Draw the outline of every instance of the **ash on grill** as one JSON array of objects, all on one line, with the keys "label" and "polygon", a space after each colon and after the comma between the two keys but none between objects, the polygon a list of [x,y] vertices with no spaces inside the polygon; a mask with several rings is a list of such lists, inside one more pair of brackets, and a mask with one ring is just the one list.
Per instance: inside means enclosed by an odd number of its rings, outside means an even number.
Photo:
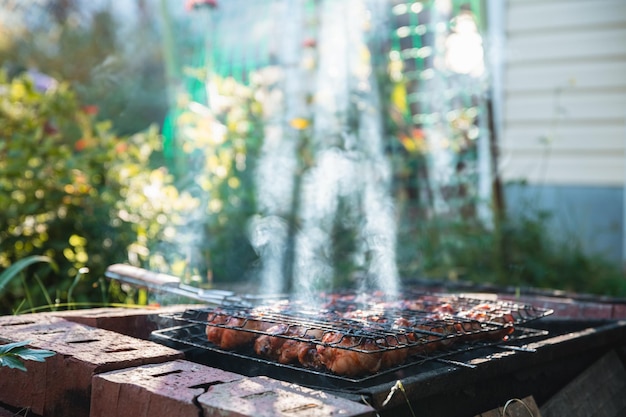
[{"label": "ash on grill", "polygon": [[357,377],[371,375],[431,358],[439,358],[456,352],[505,342],[512,338],[528,336],[532,332],[519,326],[550,314],[551,310],[537,308],[529,305],[453,295],[413,294],[402,300],[388,300],[378,295],[333,294],[322,296],[322,309],[311,310],[306,304],[292,300],[275,301],[255,306],[225,302],[217,307],[194,309],[168,316],[183,323],[175,332],[157,333],[157,337],[173,338],[187,345],[260,358],[280,364],[345,377]]}]

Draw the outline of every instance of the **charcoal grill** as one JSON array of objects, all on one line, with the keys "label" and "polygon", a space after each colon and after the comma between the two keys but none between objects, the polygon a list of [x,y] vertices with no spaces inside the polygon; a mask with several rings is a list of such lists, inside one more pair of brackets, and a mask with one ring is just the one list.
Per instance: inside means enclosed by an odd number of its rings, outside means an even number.
[{"label": "charcoal grill", "polygon": [[[306,385],[310,387],[358,392],[364,388],[390,382],[440,366],[476,368],[469,359],[509,350],[532,352],[531,348],[521,345],[526,339],[546,335],[548,331],[521,326],[551,314],[551,310],[538,308],[528,305],[456,296],[413,293],[407,302],[386,303],[385,308],[381,307],[381,300],[374,296],[365,301],[344,295],[338,302],[324,303],[328,306],[320,310],[309,311],[301,303],[289,301],[252,307],[228,303],[222,306],[193,309],[165,316],[170,320],[178,321],[180,325],[152,332],[154,340],[185,351],[193,360],[213,365],[219,363],[224,369],[252,376],[265,375]],[[222,349],[207,341],[206,326],[249,332],[358,352],[367,355],[409,348],[412,353],[407,361],[370,375],[354,376],[339,375],[326,370],[313,369],[295,364],[284,364],[258,356],[249,345],[235,351]],[[268,330],[248,330],[246,324],[250,321],[261,321],[299,330],[288,335],[274,333]],[[310,338],[313,333],[344,335],[331,342]],[[460,315],[459,311],[476,311],[477,307],[481,313],[481,320]],[[216,318],[233,317],[234,325]],[[446,306],[446,313],[440,313],[441,306]],[[398,318],[409,324],[398,325]],[[349,338],[351,343],[346,343],[344,337]]]},{"label": "charcoal grill", "polygon": [[[502,311],[494,316],[494,320],[484,320],[479,329],[470,326],[457,335],[438,335],[446,340],[458,338],[448,349],[412,356],[410,361],[375,374],[358,377],[347,377],[291,364],[285,365],[256,356],[250,348],[233,351],[224,351],[207,341],[205,331],[211,312],[218,308],[252,319],[256,316],[243,316],[263,302],[261,298],[241,296],[228,291],[190,293],[169,277],[165,286],[174,288],[163,288],[163,277],[156,278],[147,271],[141,269],[141,274],[147,274],[153,282],[146,286],[152,289],[187,296],[202,301],[202,305],[184,312],[165,316],[168,327],[153,332],[151,339],[183,351],[189,360],[251,376],[263,375],[325,391],[353,400],[370,404],[383,416],[437,415],[442,417],[471,416],[501,406],[508,400],[532,395],[538,404],[544,403],[581,372],[609,351],[616,351],[625,358],[626,321],[602,319],[567,319],[551,316],[552,311],[525,304],[498,303]],[[512,312],[514,332],[502,340],[486,340],[471,343],[463,339],[473,331],[498,332],[504,324],[496,319],[505,311]],[[303,311],[273,311],[273,320],[295,320],[288,323],[301,325],[308,320],[315,324],[315,317]],[[353,302],[340,307],[345,310],[369,311],[355,320],[367,323],[369,314],[380,315],[373,307]],[[135,271],[116,267],[106,273],[110,278],[128,281],[135,278]],[[388,314],[422,315],[389,309]],[[363,337],[377,338],[381,335],[363,333]],[[475,302],[472,296],[459,301]],[[433,288],[420,286],[429,293]],[[461,288],[466,293],[472,293],[469,288]],[[485,300],[491,304],[496,297]],[[415,293],[405,296],[412,299]],[[383,327],[376,331],[388,331]]]}]

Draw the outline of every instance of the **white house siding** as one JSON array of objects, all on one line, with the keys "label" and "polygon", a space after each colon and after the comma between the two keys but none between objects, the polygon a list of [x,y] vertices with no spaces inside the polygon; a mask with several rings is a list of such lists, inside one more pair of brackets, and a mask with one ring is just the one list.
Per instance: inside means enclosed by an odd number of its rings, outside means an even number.
[{"label": "white house siding", "polygon": [[[588,253],[604,255],[607,259],[626,264],[624,192],[626,167],[626,0],[503,0],[504,8],[501,17],[502,57],[500,78],[499,115],[499,174],[505,185],[505,199],[509,212],[514,214],[530,209],[543,209],[553,214],[550,235],[577,241]],[[521,187],[513,183],[523,179],[528,185]],[[490,4],[502,0],[486,0]]]},{"label": "white house siding", "polygon": [[500,165],[500,174],[505,181],[523,179],[532,184],[549,185],[607,186],[623,186],[626,169],[624,154],[626,138],[626,0],[508,0],[505,15],[504,91]]}]

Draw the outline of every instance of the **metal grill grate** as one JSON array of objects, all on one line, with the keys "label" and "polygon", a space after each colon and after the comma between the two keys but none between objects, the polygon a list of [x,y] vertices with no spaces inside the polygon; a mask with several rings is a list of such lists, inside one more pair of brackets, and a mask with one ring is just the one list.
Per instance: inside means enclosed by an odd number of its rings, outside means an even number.
[{"label": "metal grill grate", "polygon": [[334,374],[326,370],[302,367],[298,364],[283,364],[258,356],[249,348],[233,351],[223,351],[207,340],[205,331],[206,325],[200,324],[187,324],[159,330],[152,332],[152,339],[160,343],[185,351],[187,359],[250,376],[265,375],[288,381],[298,381],[308,386],[338,389],[363,389],[364,387],[395,380],[406,376],[446,369],[451,366],[455,368],[476,368],[476,365],[470,363],[472,359],[480,357],[495,360],[501,357],[493,354],[502,351],[534,352],[523,345],[523,340],[545,336],[549,333],[544,330],[518,327],[505,344],[487,341],[454,346],[444,350],[411,355],[406,362],[373,374],[353,376]]},{"label": "metal grill grate", "polygon": [[351,295],[329,296],[325,298],[321,309],[311,310],[303,303],[288,300],[253,307],[229,304],[213,308],[191,309],[168,317],[186,324],[197,324],[213,328],[252,334],[249,342],[262,335],[369,354],[408,348],[411,354],[422,354],[438,350],[450,349],[454,345],[506,340],[513,332],[515,327],[551,314],[552,310],[542,309],[529,305],[449,295],[412,294],[411,298],[399,301],[387,301],[372,295],[366,299]]}]

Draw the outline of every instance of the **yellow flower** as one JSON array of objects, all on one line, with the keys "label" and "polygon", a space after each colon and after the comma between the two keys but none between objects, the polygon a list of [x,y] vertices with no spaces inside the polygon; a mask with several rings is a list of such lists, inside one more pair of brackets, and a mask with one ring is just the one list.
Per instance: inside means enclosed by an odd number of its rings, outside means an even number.
[{"label": "yellow flower", "polygon": [[306,129],[309,125],[310,124],[308,120],[303,118],[295,118],[291,120],[290,124],[294,129],[301,130]]},{"label": "yellow flower", "polygon": [[26,95],[27,91],[24,85],[15,83],[11,85],[11,89],[10,94],[11,92],[11,97],[15,100],[19,100],[23,99]]},{"label": "yellow flower", "polygon": [[408,106],[406,90],[403,84],[398,83],[394,85],[391,96],[391,100],[393,104],[400,112],[404,114],[408,111]]}]

